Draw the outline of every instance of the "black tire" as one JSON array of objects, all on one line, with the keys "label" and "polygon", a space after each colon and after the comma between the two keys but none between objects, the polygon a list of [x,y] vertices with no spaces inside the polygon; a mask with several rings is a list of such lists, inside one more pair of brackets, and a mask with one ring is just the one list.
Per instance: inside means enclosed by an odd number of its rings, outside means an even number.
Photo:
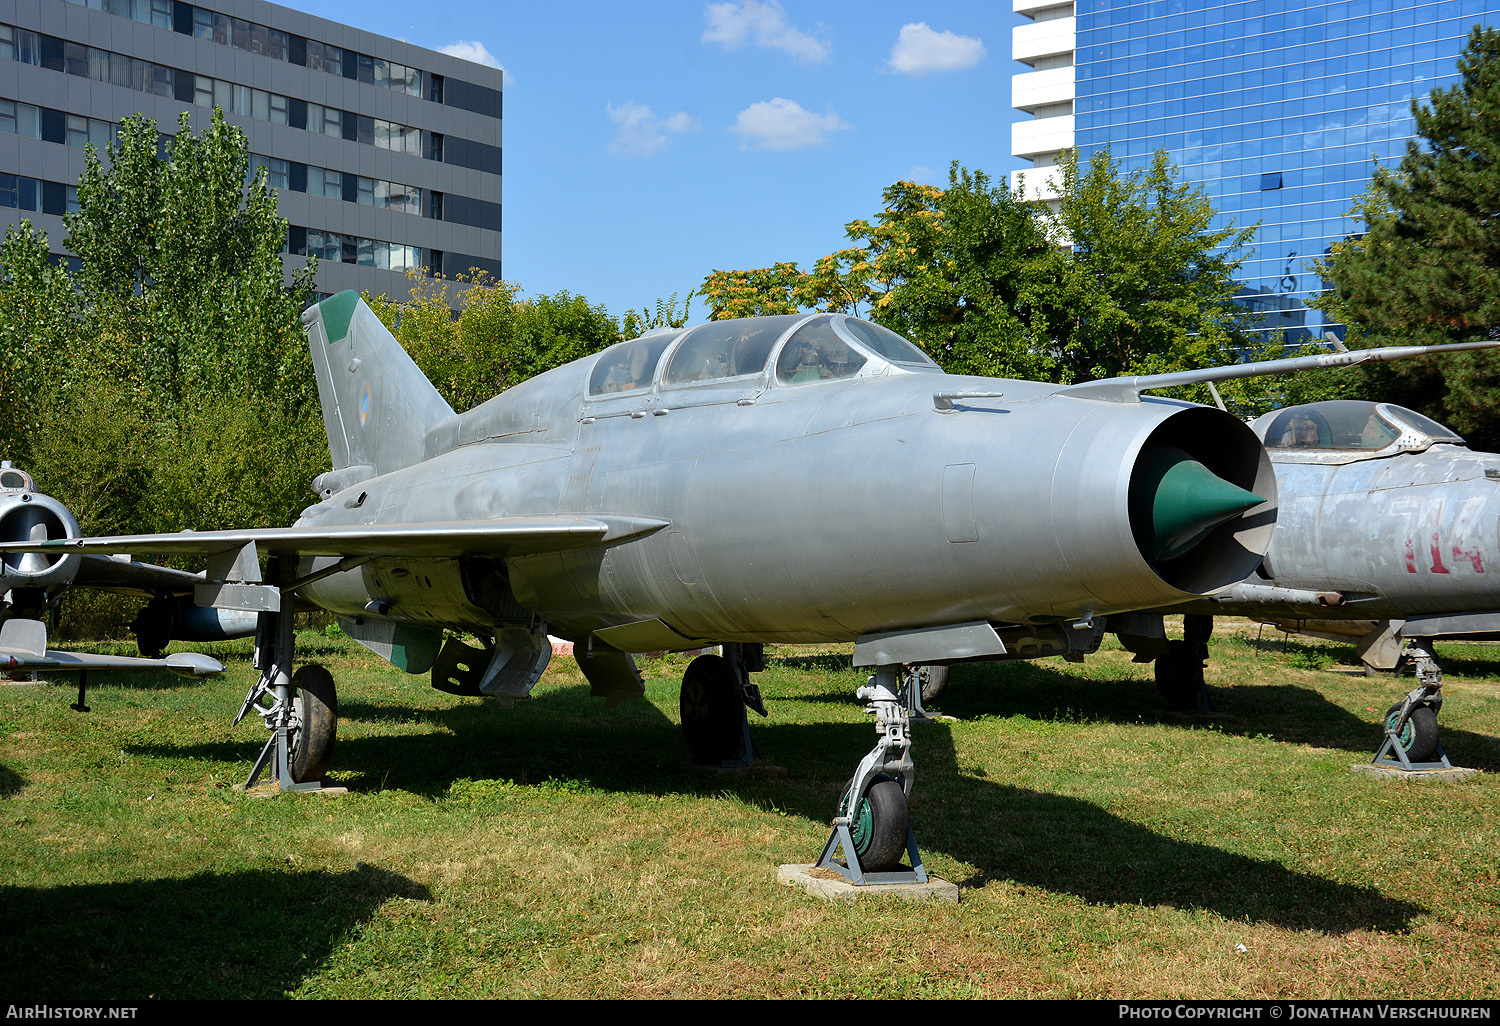
[{"label": "black tire", "polygon": [[1197,708],[1204,685],[1203,664],[1197,645],[1184,641],[1168,641],[1168,651],[1155,660],[1154,671],[1157,688],[1169,710],[1188,710]]},{"label": "black tire", "polygon": [[[1429,706],[1424,704],[1413,707],[1397,738],[1408,759],[1413,762],[1427,762],[1437,753],[1439,742],[1439,731],[1435,711]],[[1385,724],[1387,729],[1393,727],[1400,711],[1401,703],[1396,703],[1388,709]]]},{"label": "black tire", "polygon": [[[874,779],[859,803],[850,828],[860,865],[867,872],[883,872],[897,868],[905,851],[909,827],[909,816],[905,793],[900,783],[888,775],[879,773]],[[852,778],[844,788],[839,808],[839,815],[846,815],[854,783]]]},{"label": "black tire", "polygon": [[694,761],[706,765],[717,765],[740,758],[742,754],[743,695],[737,676],[727,659],[713,655],[702,655],[692,661],[684,674],[679,705],[682,728]]},{"label": "black tire", "polygon": [[337,730],[337,705],[335,684],[329,671],[317,664],[309,664],[297,669],[291,680],[292,701],[299,712],[299,722],[291,739],[291,771],[293,779],[300,783],[323,780],[330,768]]},{"label": "black tire", "polygon": [[162,600],[153,600],[141,609],[128,628],[136,637],[138,652],[142,658],[157,659],[162,657],[171,639],[172,618],[170,605]]},{"label": "black tire", "polygon": [[946,690],[949,681],[950,667],[946,665],[925,665],[916,668],[917,678],[920,684],[920,695],[923,703],[935,701],[941,697]]}]

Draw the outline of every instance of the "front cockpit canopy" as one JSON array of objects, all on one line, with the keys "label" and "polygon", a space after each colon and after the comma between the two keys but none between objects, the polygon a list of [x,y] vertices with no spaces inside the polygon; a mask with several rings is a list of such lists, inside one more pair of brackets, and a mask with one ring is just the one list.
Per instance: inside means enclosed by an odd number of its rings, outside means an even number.
[{"label": "front cockpit canopy", "polygon": [[590,397],[647,390],[657,383],[668,388],[739,378],[762,378],[772,366],[777,385],[797,385],[848,378],[877,368],[924,372],[938,372],[938,366],[912,343],[896,333],[875,324],[839,314],[794,314],[713,321],[688,329],[651,334],[613,346],[602,353],[590,371],[589,393]]},{"label": "front cockpit canopy", "polygon": [[1330,462],[1347,462],[1404,452],[1421,452],[1435,444],[1465,444],[1461,437],[1436,421],[1403,407],[1361,400],[1332,400],[1273,411],[1252,422],[1251,427],[1279,460]]}]

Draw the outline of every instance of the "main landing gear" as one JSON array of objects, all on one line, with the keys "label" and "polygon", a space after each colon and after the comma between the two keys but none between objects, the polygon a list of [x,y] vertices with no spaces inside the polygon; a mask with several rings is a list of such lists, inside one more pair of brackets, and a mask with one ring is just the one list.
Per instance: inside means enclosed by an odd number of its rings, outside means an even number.
[{"label": "main landing gear", "polygon": [[1184,617],[1184,637],[1182,641],[1167,641],[1167,651],[1156,658],[1154,669],[1157,688],[1170,712],[1214,712],[1205,683],[1204,670],[1208,655],[1207,644],[1213,629],[1213,617],[1209,615],[1189,614]]},{"label": "main landing gear", "polygon": [[259,613],[253,664],[261,674],[248,693],[234,722],[235,726],[252,710],[262,718],[271,735],[243,786],[247,790],[255,787],[263,772],[284,791],[323,790],[323,778],[330,768],[337,730],[337,698],[332,675],[321,665],[309,664],[291,673],[294,650],[293,619],[291,609]]},{"label": "main landing gear", "polygon": [[1384,724],[1384,740],[1373,761],[1373,765],[1406,770],[1452,768],[1440,744],[1437,714],[1442,705],[1441,686],[1442,674],[1430,645],[1424,640],[1412,640],[1409,644],[1409,656],[1414,666],[1418,682],[1416,687],[1388,710]]},{"label": "main landing gear", "polygon": [[749,674],[765,669],[764,650],[761,644],[724,644],[722,656],[702,655],[692,661],[685,672],[680,695],[681,724],[695,763],[726,768],[750,766],[759,758],[749,731],[747,709],[753,709],[763,717],[767,714],[758,686],[750,681]]}]

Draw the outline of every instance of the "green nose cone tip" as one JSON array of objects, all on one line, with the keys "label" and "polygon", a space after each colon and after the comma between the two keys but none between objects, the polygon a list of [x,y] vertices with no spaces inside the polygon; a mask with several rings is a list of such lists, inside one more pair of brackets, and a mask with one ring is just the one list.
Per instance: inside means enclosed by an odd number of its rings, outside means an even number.
[{"label": "green nose cone tip", "polygon": [[1167,561],[1183,556],[1208,536],[1216,527],[1240,513],[1264,502],[1264,498],[1226,481],[1181,450],[1165,449],[1148,454],[1137,471],[1131,498],[1131,518],[1147,556],[1154,561]]}]

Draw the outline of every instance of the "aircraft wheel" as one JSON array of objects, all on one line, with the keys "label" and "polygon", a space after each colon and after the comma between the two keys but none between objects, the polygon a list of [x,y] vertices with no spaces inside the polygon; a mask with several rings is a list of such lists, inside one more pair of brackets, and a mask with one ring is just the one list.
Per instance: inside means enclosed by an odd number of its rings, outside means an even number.
[{"label": "aircraft wheel", "polygon": [[336,688],[331,674],[321,665],[309,664],[297,669],[291,680],[292,702],[296,712],[294,735],[291,740],[291,770],[293,778],[299,783],[321,780],[329,770],[336,737],[337,721]]},{"label": "aircraft wheel", "polygon": [[[852,818],[850,831],[860,864],[866,872],[881,872],[897,868],[905,851],[909,827],[909,817],[905,793],[900,783],[888,775],[878,774],[860,800]],[[849,798],[855,784],[852,777],[844,789],[839,808],[840,816],[847,814]]]},{"label": "aircraft wheel", "polygon": [[141,657],[151,659],[160,659],[169,643],[172,625],[170,612],[166,605],[158,600],[154,600],[141,609],[128,628],[136,637],[138,652]]},{"label": "aircraft wheel", "polygon": [[[1429,705],[1415,705],[1397,736],[1398,741],[1410,761],[1417,762],[1429,761],[1436,753],[1439,742],[1439,731],[1435,712]],[[1396,703],[1388,710],[1385,722],[1387,729],[1394,727],[1402,703]]]},{"label": "aircraft wheel", "polygon": [[1157,657],[1154,665],[1155,679],[1158,690],[1169,710],[1196,709],[1204,683],[1201,658],[1195,650],[1197,646],[1181,641],[1168,641],[1168,652]]},{"label": "aircraft wheel", "polygon": [[915,668],[919,683],[921,700],[925,703],[936,700],[942,696],[948,686],[950,667],[945,665],[926,665]]},{"label": "aircraft wheel", "polygon": [[704,655],[692,660],[685,673],[680,694],[680,712],[683,731],[695,763],[713,765],[740,758],[742,752],[742,689],[733,669],[725,657]]}]

